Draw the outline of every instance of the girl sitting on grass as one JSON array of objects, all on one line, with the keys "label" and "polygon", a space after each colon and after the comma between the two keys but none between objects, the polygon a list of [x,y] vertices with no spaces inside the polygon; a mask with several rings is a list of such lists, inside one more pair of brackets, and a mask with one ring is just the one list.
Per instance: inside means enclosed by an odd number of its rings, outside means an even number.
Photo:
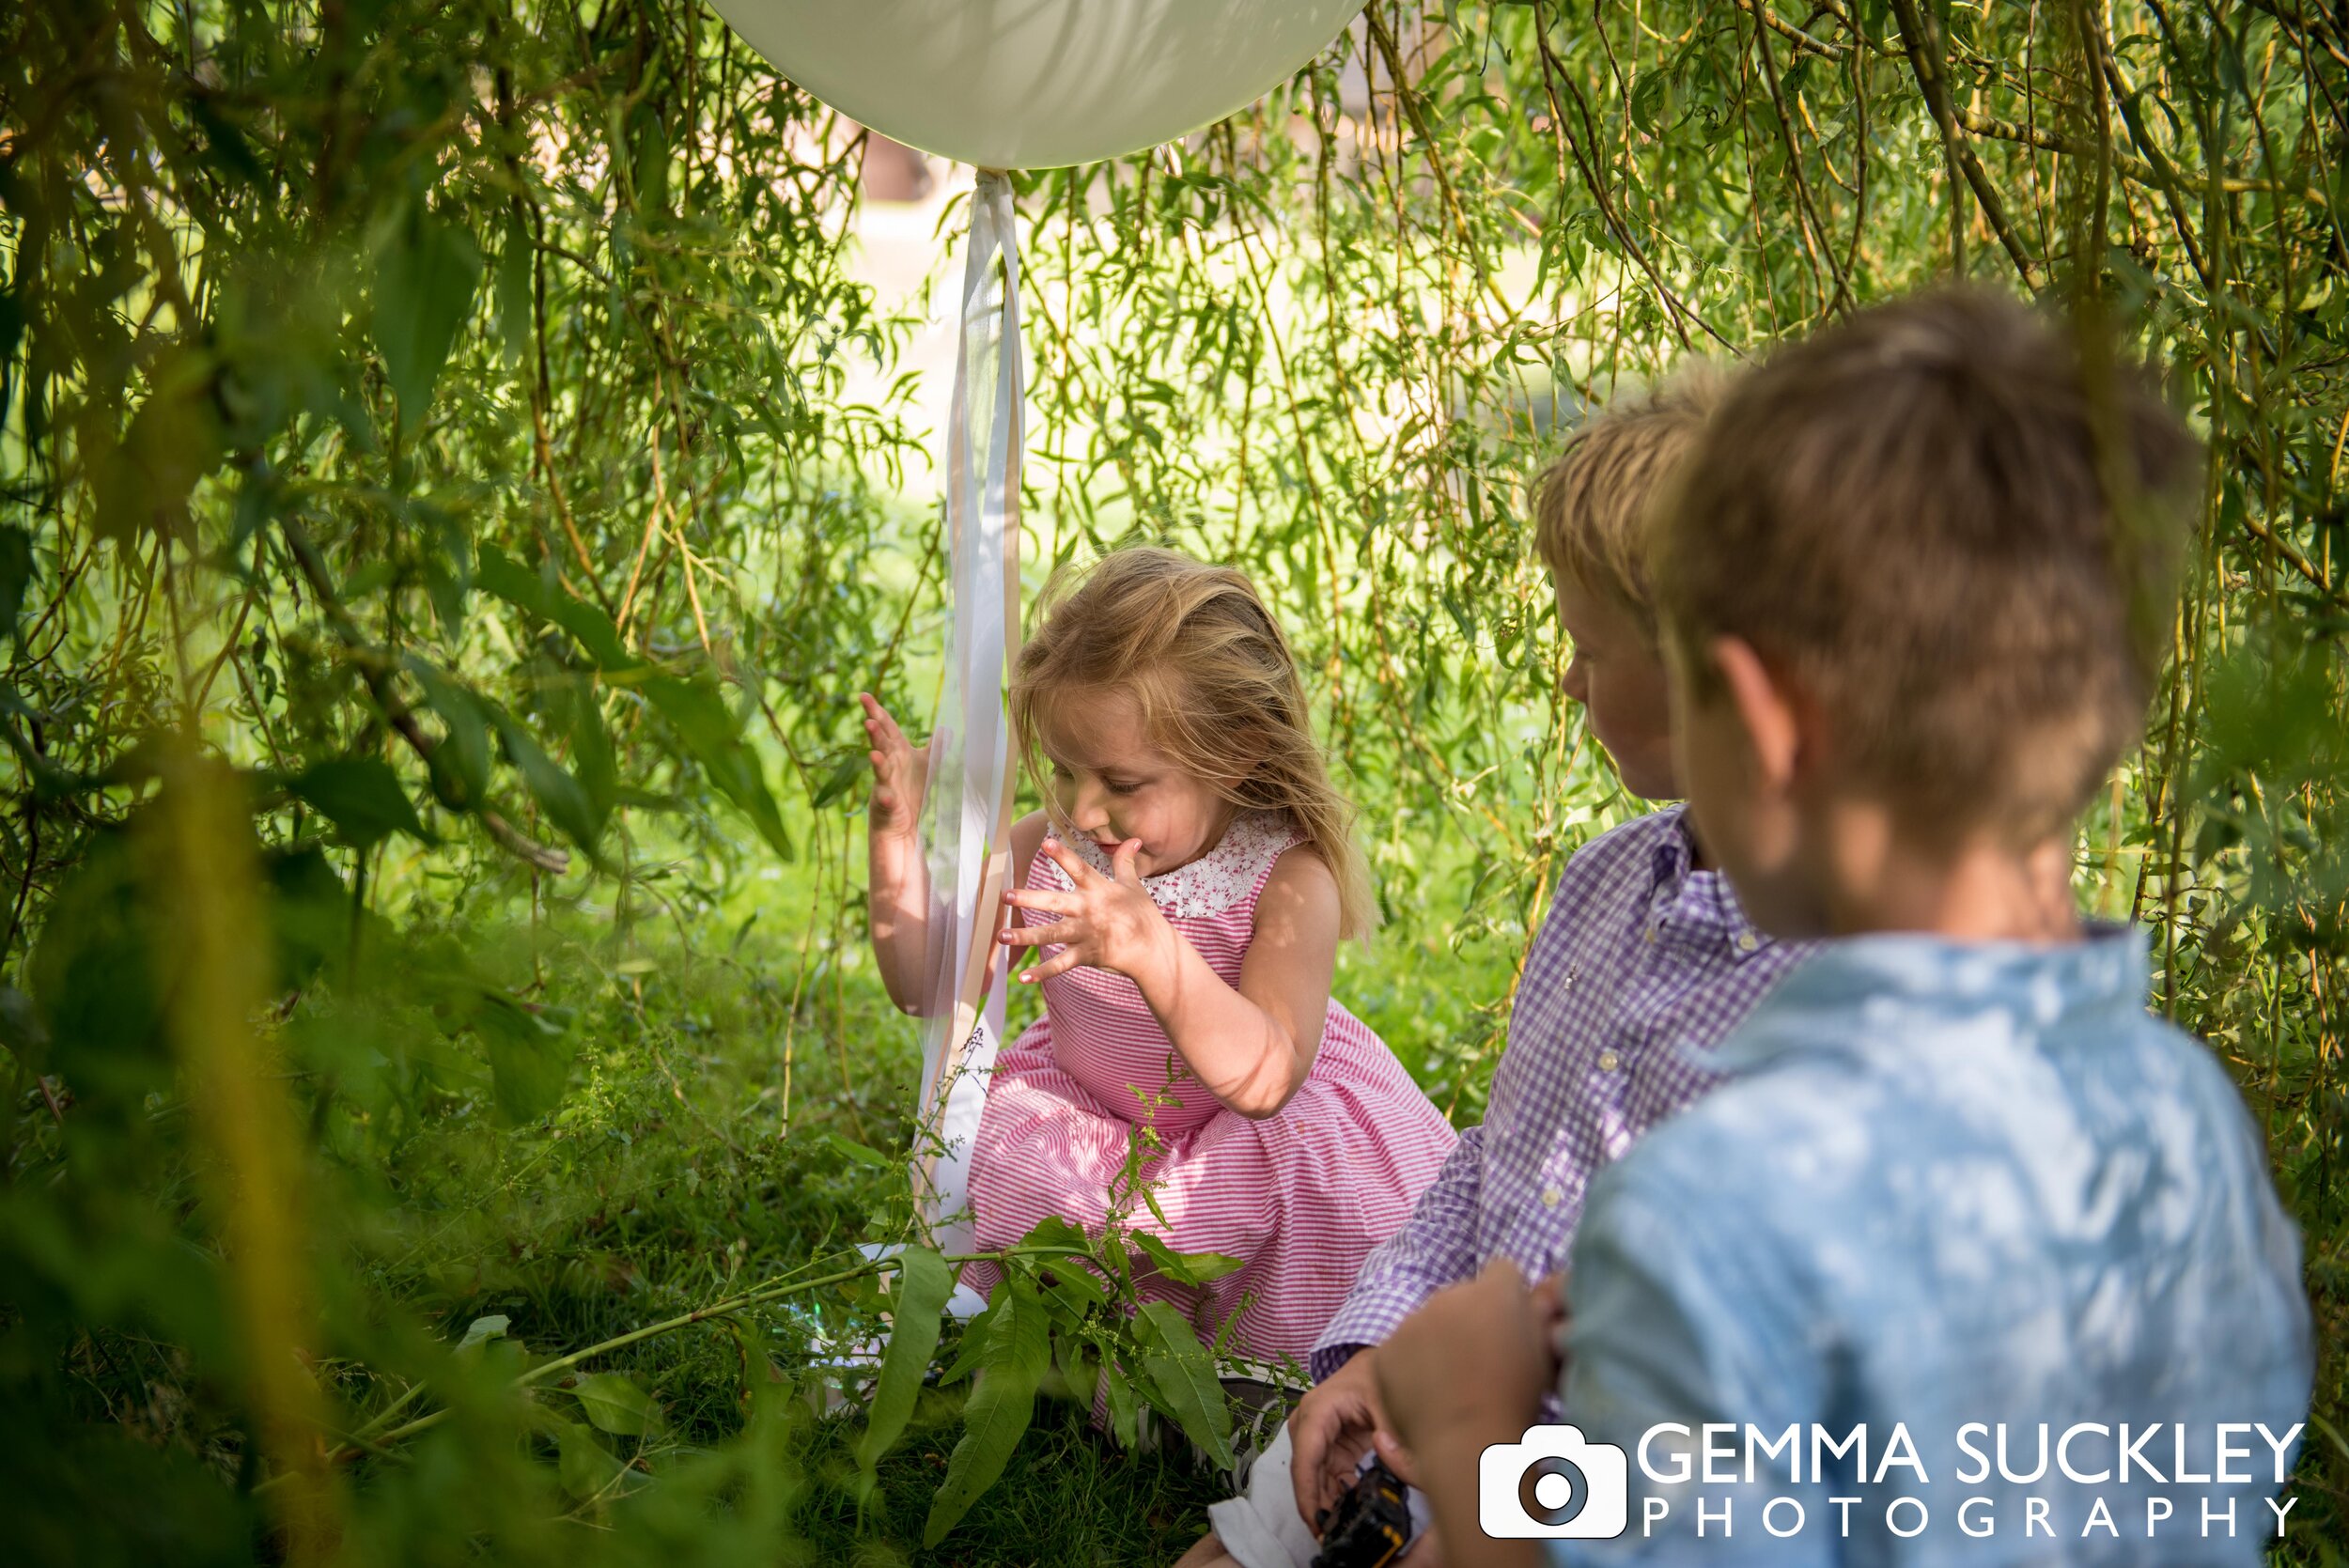
[{"label": "girl sitting on grass", "polygon": [[[1021,751],[1049,804],[1012,828],[1016,923],[999,936],[1006,948],[1038,950],[1018,979],[1043,986],[1046,1014],[1000,1054],[970,1162],[970,1194],[979,1247],[1010,1247],[1050,1214],[1098,1233],[1109,1219],[1139,1130],[1156,1215],[1136,1201],[1122,1218],[1182,1252],[1221,1252],[1243,1266],[1201,1289],[1153,1280],[1145,1291],[1181,1304],[1207,1332],[1238,1308],[1229,1349],[1261,1358],[1305,1358],[1372,1249],[1400,1226],[1454,1142],[1451,1129],[1377,1036],[1330,996],[1338,941],[1366,931],[1374,918],[1366,871],[1311,729],[1300,678],[1285,640],[1246,576],[1159,549],[1127,549],[1048,588],[1042,626],[1021,650],[1009,700]],[[926,761],[871,696],[863,696],[876,784],[870,810],[871,938],[892,997],[910,1012],[921,1004],[926,889],[915,826]]]}]

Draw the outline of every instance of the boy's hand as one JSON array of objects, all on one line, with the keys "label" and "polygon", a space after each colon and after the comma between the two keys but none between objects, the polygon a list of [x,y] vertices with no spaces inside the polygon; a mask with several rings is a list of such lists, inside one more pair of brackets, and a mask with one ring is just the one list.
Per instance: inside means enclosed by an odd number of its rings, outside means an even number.
[{"label": "boy's hand", "polygon": [[1291,1480],[1300,1518],[1313,1529],[1319,1511],[1331,1507],[1354,1481],[1362,1456],[1372,1449],[1375,1434],[1388,1426],[1378,1394],[1376,1367],[1377,1346],[1365,1346],[1306,1394],[1289,1419],[1288,1428],[1292,1445]]},{"label": "boy's hand", "polygon": [[1497,1257],[1475,1281],[1440,1291],[1404,1323],[1381,1348],[1377,1366],[1380,1394],[1392,1432],[1380,1434],[1380,1455],[1406,1479],[1434,1493],[1425,1463],[1440,1452],[1453,1464],[1465,1456],[1472,1500],[1475,1455],[1489,1442],[1516,1440],[1538,1415],[1541,1396],[1555,1385],[1559,1365],[1543,1312],[1513,1261]]},{"label": "boy's hand", "polygon": [[927,747],[913,747],[894,720],[870,693],[858,694],[865,714],[864,726],[873,749],[867,754],[876,780],[869,808],[869,830],[877,836],[912,836],[917,832],[920,809],[926,786]]},{"label": "boy's hand", "polygon": [[1006,947],[1058,945],[1064,950],[1017,976],[1022,983],[1036,983],[1082,965],[1119,972],[1138,981],[1171,959],[1170,945],[1180,939],[1142,883],[1137,867],[1140,840],[1128,840],[1113,853],[1113,877],[1104,877],[1056,838],[1046,838],[1040,847],[1069,877],[1073,891],[1013,890],[1003,894],[1006,905],[1040,910],[1060,917],[1050,924],[1008,924],[998,938]]}]

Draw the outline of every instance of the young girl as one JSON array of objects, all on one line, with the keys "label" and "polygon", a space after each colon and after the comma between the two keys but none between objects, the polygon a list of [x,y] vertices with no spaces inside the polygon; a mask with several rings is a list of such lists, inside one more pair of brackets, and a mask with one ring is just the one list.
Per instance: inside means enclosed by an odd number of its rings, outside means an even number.
[{"label": "young girl", "polygon": [[[1016,923],[1001,932],[1021,982],[1042,986],[1046,1015],[999,1055],[970,1164],[970,1192],[979,1246],[1009,1247],[1050,1214],[1098,1232],[1141,1126],[1156,1134],[1143,1169],[1164,1225],[1136,1197],[1126,1222],[1149,1229],[1177,1251],[1225,1253],[1244,1265],[1199,1291],[1157,1280],[1148,1286],[1212,1331],[1245,1296],[1233,1348],[1262,1358],[1305,1358],[1373,1248],[1399,1227],[1453,1143],[1453,1132],[1375,1034],[1330,996],[1337,943],[1372,922],[1366,872],[1311,731],[1302,687],[1286,642],[1246,577],[1159,549],[1128,549],[1048,591],[1042,626],[1020,651],[1010,703],[1020,747],[1050,804],[1012,828]],[[925,888],[914,831],[925,760],[870,696],[863,697],[876,779],[870,819],[872,937],[892,996],[909,1011],[920,1006]]]}]

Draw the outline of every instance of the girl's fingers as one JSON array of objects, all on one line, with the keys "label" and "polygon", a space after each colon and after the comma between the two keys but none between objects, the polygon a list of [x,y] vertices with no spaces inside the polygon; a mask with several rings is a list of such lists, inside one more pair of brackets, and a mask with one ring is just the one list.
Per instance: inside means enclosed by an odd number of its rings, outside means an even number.
[{"label": "girl's fingers", "polygon": [[1035,983],[1059,975],[1078,966],[1084,961],[1076,947],[1065,947],[1061,953],[1022,972],[1019,978],[1024,983]]},{"label": "girl's fingers", "polygon": [[1005,903],[1015,908],[1031,908],[1051,913],[1066,915],[1081,912],[1085,902],[1076,894],[1038,889],[1008,890],[1003,896]]},{"label": "girl's fingers", "polygon": [[1079,922],[1066,921],[1044,925],[1018,925],[1006,927],[1000,935],[1000,939],[1005,946],[1020,946],[1066,945],[1079,939],[1084,934]]},{"label": "girl's fingers", "polygon": [[1056,837],[1047,837],[1043,842],[1043,849],[1080,887],[1098,878],[1097,872],[1081,857]]},{"label": "girl's fingers", "polygon": [[859,693],[860,699],[866,712],[866,729],[882,739],[884,746],[890,743],[904,744],[902,730],[884,707],[869,693]]}]

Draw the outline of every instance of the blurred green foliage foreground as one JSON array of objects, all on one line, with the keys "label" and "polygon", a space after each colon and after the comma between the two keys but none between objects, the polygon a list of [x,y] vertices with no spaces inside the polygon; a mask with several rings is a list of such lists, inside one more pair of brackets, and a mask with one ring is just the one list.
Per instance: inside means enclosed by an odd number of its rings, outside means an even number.
[{"label": "blurred green foliage foreground", "polygon": [[[1204,1345],[1050,1265],[1082,1239],[1038,1237],[988,1321],[927,1343],[947,1268],[926,1250],[875,1263],[857,1244],[917,1242],[902,1178],[913,1045],[861,955],[859,688],[922,720],[941,611],[922,390],[906,365],[925,310],[856,281],[865,136],[769,72],[695,0],[30,0],[0,9],[0,1557],[10,1562],[1157,1562],[1196,1532],[1230,1427]],[[2079,840],[2083,903],[2155,931],[2161,1005],[2210,1039],[2244,1085],[2305,1236],[2324,1354],[2288,1557],[2338,1562],[2349,1501],[2343,1378],[2344,609],[2342,459],[2349,434],[2349,22],[2317,0],[1376,4],[1327,54],[1249,112],[1148,157],[1018,179],[1030,289],[1029,572],[1136,535],[1172,539],[1255,572],[1296,633],[1381,883],[1387,926],[1339,984],[1459,1122],[1478,1116],[1523,944],[1565,854],[1632,808],[1554,692],[1558,639],[1522,533],[1522,479],[1585,405],[1693,351],[1726,360],[1931,277],[1960,273],[2061,301],[2156,364],[2208,441],[2207,504],[2152,727]],[[892,1359],[859,1360],[891,1313]]]}]

